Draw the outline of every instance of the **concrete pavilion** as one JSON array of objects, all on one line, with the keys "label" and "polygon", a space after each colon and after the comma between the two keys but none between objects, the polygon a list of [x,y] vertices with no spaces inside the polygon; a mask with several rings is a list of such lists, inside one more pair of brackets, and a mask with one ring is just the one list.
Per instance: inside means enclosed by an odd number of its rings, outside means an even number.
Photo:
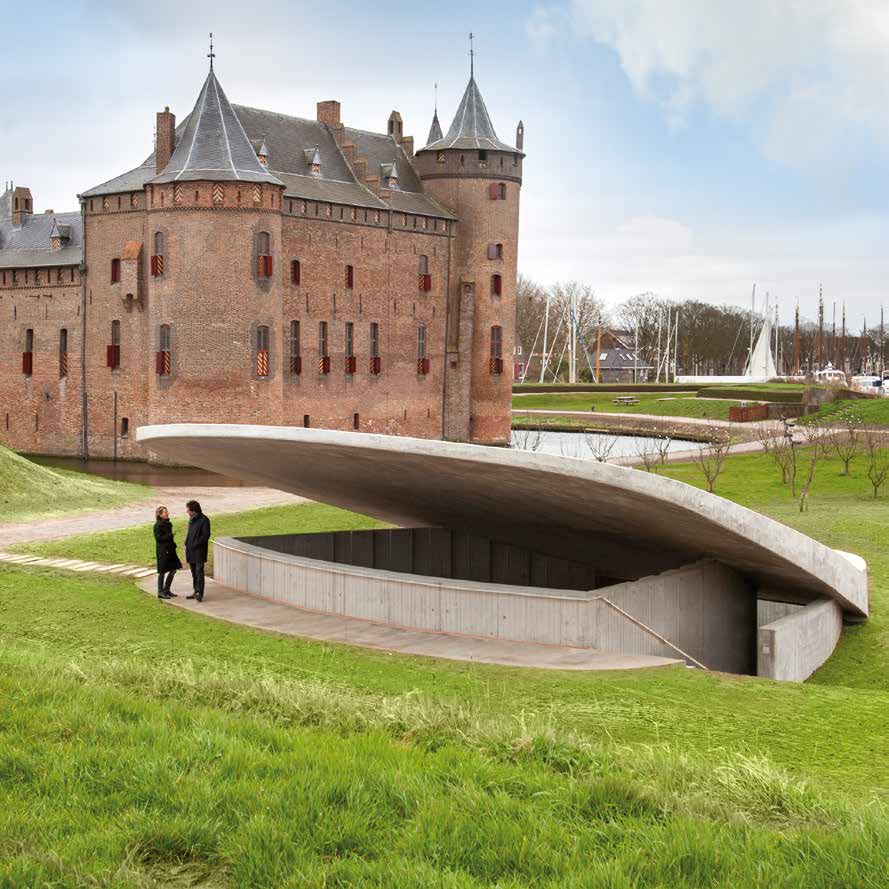
[{"label": "concrete pavilion", "polygon": [[398,526],[394,529],[216,540],[215,578],[228,585],[302,608],[437,632],[592,648],[605,652],[684,658],[692,666],[785,679],[803,680],[827,659],[838,641],[844,623],[865,620],[868,610],[866,565],[859,557],[832,549],[784,525],[724,499],[670,479],[624,467],[534,453],[437,441],[312,429],[214,424],[177,424],[139,428],[137,438],[156,454],[372,516]]}]

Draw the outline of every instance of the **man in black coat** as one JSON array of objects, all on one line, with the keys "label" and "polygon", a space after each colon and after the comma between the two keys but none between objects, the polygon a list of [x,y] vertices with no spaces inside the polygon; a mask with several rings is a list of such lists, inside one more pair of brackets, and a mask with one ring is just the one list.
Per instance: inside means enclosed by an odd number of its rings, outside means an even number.
[{"label": "man in black coat", "polygon": [[153,531],[156,542],[156,554],[158,577],[158,598],[165,599],[177,596],[172,592],[171,587],[176,571],[183,567],[178,557],[173,529],[166,506],[159,506],[156,511],[156,521]]},{"label": "man in black coat", "polygon": [[189,524],[185,544],[186,559],[190,566],[193,582],[193,594],[186,598],[202,602],[204,593],[204,574],[205,564],[208,559],[208,546],[211,534],[210,520],[203,514],[200,504],[194,500],[190,500],[186,505],[187,513],[189,517]]}]

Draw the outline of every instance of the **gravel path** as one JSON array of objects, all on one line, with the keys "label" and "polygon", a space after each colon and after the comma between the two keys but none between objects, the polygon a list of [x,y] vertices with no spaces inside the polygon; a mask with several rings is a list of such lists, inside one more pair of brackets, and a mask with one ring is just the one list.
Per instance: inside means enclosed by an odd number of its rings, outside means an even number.
[{"label": "gravel path", "polygon": [[196,498],[208,515],[236,512],[272,506],[305,502],[305,498],[268,488],[194,487],[162,487],[154,489],[154,496],[149,500],[105,511],[100,510],[59,517],[40,517],[17,523],[0,524],[0,549],[19,544],[121,529],[154,521],[154,511],[159,504],[167,505],[172,515],[185,515],[185,501]]}]

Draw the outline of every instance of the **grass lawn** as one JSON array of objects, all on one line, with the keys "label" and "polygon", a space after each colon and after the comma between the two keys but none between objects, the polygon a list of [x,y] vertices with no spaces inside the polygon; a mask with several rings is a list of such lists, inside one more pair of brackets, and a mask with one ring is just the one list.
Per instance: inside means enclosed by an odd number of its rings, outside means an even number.
[{"label": "grass lawn", "polygon": [[[310,887],[320,886],[563,887],[879,887],[889,884],[889,627],[885,617],[889,600],[889,495],[874,501],[860,459],[845,478],[836,459],[820,463],[807,514],[801,515],[768,455],[730,457],[717,492],[868,560],[871,574],[871,620],[845,632],[836,654],[808,684],[790,684],[674,668],[616,673],[559,673],[413,658],[264,634],[166,607],[125,580],[0,567],[0,696],[0,887],[99,886]],[[366,519],[317,505],[297,505],[219,518],[216,533],[241,534],[369,526]],[[145,541],[114,532],[80,540],[78,557],[98,557],[97,540],[113,552],[138,552]],[[697,466],[682,463],[663,472],[701,486]]]},{"label": "grass lawn", "polygon": [[818,411],[805,417],[802,422],[806,423],[818,420],[831,421],[838,419],[838,415],[843,412],[848,412],[855,416],[860,423],[866,423],[883,426],[889,426],[889,398],[880,397],[874,399],[838,400],[822,406]]},{"label": "grass lawn", "polygon": [[73,471],[53,469],[36,464],[0,445],[0,521],[12,522],[38,515],[63,514],[98,508],[110,508],[145,499],[150,496],[150,489],[140,485],[104,479]]},{"label": "grass lawn", "polygon": [[[210,515],[213,537],[300,533],[309,531],[354,530],[386,526],[373,519],[323,504],[306,503],[271,507],[214,517]],[[27,543],[8,548],[12,551],[24,552],[51,557],[65,557],[101,562],[115,562],[138,565],[151,565],[155,563],[155,542],[153,536],[153,522],[121,530],[78,536],[41,543]],[[187,517],[173,517],[174,530],[180,557],[184,563],[184,544],[187,527]],[[212,571],[213,545],[211,540],[208,565]]]},{"label": "grass lawn", "polygon": [[0,885],[5,887],[154,886],[311,887],[324,885],[398,887],[700,887],[705,886],[860,887],[884,885],[889,878],[889,835],[884,806],[869,794],[886,783],[888,694],[710,675],[681,668],[600,675],[530,671],[401,657],[262,634],[165,607],[124,581],[4,567],[0,571],[0,775]]},{"label": "grass lawn", "polygon": [[[709,419],[728,419],[729,409],[737,401],[714,399],[698,399],[691,393],[544,393],[513,396],[513,410],[548,410],[589,411],[592,405],[598,413],[628,413],[645,414],[668,417],[689,417]],[[630,405],[615,404],[613,399],[624,394],[631,394],[638,399],[638,404]]]}]

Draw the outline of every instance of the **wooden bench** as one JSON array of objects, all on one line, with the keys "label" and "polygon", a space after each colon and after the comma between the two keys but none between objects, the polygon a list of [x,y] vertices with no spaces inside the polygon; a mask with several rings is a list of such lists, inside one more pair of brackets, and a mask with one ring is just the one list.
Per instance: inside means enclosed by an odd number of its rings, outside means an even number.
[{"label": "wooden bench", "polygon": [[633,396],[618,396],[613,399],[613,403],[621,405],[633,405],[639,403],[638,399]]}]

